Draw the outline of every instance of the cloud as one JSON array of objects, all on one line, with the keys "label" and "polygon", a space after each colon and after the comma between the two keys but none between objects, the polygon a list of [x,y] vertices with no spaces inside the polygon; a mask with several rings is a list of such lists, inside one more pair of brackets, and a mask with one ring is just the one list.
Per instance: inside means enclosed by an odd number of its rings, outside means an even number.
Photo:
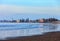
[{"label": "cloud", "polygon": [[10,5],[0,5],[0,13],[5,14],[12,14],[16,13],[14,14],[19,13],[31,13],[35,14],[36,12],[36,14],[41,13],[60,13],[60,7],[56,6],[57,7],[38,7],[26,6],[22,6]]}]

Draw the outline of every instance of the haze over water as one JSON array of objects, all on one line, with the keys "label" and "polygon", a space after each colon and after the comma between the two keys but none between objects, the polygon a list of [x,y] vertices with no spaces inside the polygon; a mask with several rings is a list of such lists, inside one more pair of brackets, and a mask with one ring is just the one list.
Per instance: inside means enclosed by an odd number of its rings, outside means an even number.
[{"label": "haze over water", "polygon": [[12,18],[15,19],[28,18],[32,19],[45,18],[49,18],[53,17],[59,19],[60,19],[59,16],[60,18],[60,1],[58,0],[0,0],[0,20],[11,20]]}]

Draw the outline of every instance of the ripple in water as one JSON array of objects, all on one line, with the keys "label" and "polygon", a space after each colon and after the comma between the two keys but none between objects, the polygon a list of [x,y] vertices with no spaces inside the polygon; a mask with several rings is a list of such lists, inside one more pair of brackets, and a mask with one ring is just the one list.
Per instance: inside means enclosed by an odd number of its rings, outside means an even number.
[{"label": "ripple in water", "polygon": [[11,23],[12,24],[8,23],[3,24],[5,23],[1,24],[0,22],[0,31],[1,35],[0,33],[0,38],[5,39],[7,37],[12,37],[25,36],[35,35],[42,34],[48,32],[56,31],[60,31],[60,24],[56,24],[48,23],[20,23],[16,24],[18,23],[14,24],[16,23],[13,24]]}]

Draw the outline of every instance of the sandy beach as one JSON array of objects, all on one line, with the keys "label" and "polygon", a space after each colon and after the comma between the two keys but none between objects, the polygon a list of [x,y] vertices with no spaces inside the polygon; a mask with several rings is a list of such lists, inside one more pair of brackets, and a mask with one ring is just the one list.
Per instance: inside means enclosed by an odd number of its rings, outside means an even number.
[{"label": "sandy beach", "polygon": [[1,41],[60,41],[60,32],[50,32],[46,33],[42,35],[29,36],[23,37],[19,37],[11,39],[5,40],[0,40]]}]

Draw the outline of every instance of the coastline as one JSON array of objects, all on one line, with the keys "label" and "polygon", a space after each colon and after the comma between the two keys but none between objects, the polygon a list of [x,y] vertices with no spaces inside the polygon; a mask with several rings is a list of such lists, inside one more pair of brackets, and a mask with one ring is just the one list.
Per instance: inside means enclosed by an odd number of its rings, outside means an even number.
[{"label": "coastline", "polygon": [[19,37],[6,40],[0,40],[1,41],[60,41],[60,31],[56,31],[58,32],[49,32],[42,35],[29,36],[23,37]]}]

